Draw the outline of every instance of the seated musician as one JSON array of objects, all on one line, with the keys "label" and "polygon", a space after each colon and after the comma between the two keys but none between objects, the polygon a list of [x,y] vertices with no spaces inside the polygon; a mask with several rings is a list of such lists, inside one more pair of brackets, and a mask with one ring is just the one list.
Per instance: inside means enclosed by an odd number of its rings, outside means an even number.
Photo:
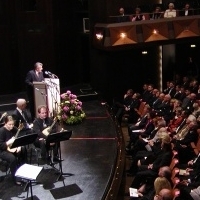
[{"label": "seated musician", "polygon": [[32,133],[31,129],[33,126],[31,119],[31,116],[30,118],[26,110],[26,108],[27,104],[25,99],[18,99],[16,103],[16,107],[17,106],[15,110],[13,111],[12,115],[15,120],[15,126],[18,127],[21,121],[21,124],[22,122],[24,126],[21,132],[20,131],[20,136],[23,135],[31,134]]},{"label": "seated musician", "polygon": [[22,183],[19,179],[15,177],[15,173],[18,167],[25,162],[25,151],[23,147],[11,148],[9,147],[12,145],[20,130],[20,127],[18,130],[15,126],[14,128],[14,120],[12,116],[6,116],[4,122],[5,122],[3,127],[0,128],[0,158],[8,162],[10,168],[11,174],[16,185],[21,185]]},{"label": "seated musician", "polygon": [[[53,124],[56,124],[56,120],[55,122],[54,120],[47,116],[47,110],[46,106],[42,105],[38,107],[38,118],[35,119],[33,123],[33,131],[39,135],[34,143],[35,146],[41,149],[41,155],[43,160],[47,160],[47,163],[51,163],[51,158],[49,154],[50,147],[54,148],[53,149],[53,156],[54,154],[53,162],[57,162],[60,161],[58,157],[57,156],[58,152],[57,145],[55,144],[46,143],[46,141],[48,134],[57,132],[57,127]],[[48,130],[47,133],[45,133],[45,130]]]}]

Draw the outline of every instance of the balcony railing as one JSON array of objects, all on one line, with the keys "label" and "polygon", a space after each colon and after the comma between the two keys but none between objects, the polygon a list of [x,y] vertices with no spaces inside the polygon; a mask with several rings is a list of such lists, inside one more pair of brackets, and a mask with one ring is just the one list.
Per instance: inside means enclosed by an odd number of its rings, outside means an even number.
[{"label": "balcony railing", "polygon": [[116,46],[140,44],[154,42],[158,41],[161,42],[175,40],[185,38],[200,37],[200,15],[193,15],[191,16],[178,17],[168,18],[162,18],[154,20],[148,20],[129,22],[118,23],[102,24],[96,24],[94,28],[93,44],[97,47],[102,48],[115,48]]}]

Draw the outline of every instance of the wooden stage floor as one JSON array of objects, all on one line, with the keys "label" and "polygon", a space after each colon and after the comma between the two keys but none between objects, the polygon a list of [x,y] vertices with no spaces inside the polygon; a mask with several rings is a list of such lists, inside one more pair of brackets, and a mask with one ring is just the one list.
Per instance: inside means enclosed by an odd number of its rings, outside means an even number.
[{"label": "wooden stage floor", "polygon": [[[81,124],[73,126],[68,126],[67,129],[73,131],[70,140],[61,142],[61,151],[63,160],[62,165],[63,172],[68,174],[63,176],[57,181],[58,176],[57,170],[46,164],[42,165],[43,169],[37,179],[38,183],[33,185],[33,191],[34,199],[49,200],[57,199],[82,200],[95,200],[102,199],[112,171],[117,153],[117,144],[115,124],[104,106],[97,100],[83,102],[83,108],[86,113],[87,118]],[[24,191],[24,187],[16,186],[11,180],[10,175],[5,176],[5,172],[0,172],[1,181],[0,184],[0,199],[7,200],[26,199],[27,191]],[[30,191],[29,193],[29,200],[30,198]],[[54,166],[58,168],[58,165]]]}]

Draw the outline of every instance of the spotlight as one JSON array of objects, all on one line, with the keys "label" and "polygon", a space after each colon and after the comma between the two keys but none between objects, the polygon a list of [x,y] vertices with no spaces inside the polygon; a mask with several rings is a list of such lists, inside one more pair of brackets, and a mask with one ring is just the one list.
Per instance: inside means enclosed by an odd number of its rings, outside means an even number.
[{"label": "spotlight", "polygon": [[190,46],[191,48],[195,48],[197,46],[195,44],[191,44]]},{"label": "spotlight", "polygon": [[102,40],[103,38],[103,34],[101,33],[96,33],[96,39],[98,40]]},{"label": "spotlight", "polygon": [[125,33],[120,33],[120,37],[123,39],[127,37],[127,34]]},{"label": "spotlight", "polygon": [[158,34],[160,32],[156,29],[154,29],[153,32],[153,34]]},{"label": "spotlight", "polygon": [[142,51],[143,56],[144,55],[149,53],[146,51]]}]

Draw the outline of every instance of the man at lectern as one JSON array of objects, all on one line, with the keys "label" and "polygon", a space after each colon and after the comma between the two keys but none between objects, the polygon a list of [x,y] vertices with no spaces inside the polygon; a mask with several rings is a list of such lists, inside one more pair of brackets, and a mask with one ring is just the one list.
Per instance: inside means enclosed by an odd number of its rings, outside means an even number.
[{"label": "man at lectern", "polygon": [[33,86],[33,82],[40,82],[44,81],[44,78],[42,70],[43,70],[43,64],[39,62],[36,62],[34,65],[34,69],[29,71],[26,76],[25,81],[27,89],[27,94],[29,102],[29,106],[32,119],[32,121],[35,117],[34,106],[35,101],[34,103],[34,95]]}]

